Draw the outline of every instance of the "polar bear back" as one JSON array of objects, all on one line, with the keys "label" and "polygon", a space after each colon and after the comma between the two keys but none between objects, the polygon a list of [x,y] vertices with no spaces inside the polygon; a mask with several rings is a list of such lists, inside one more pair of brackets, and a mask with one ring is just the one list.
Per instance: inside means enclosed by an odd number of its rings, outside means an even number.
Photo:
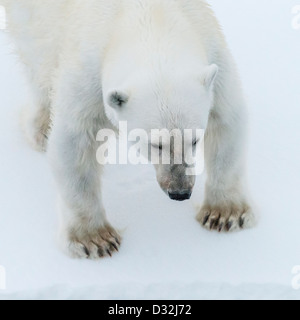
[{"label": "polar bear back", "polygon": [[[205,51],[201,53],[205,63],[212,63],[216,47],[225,46],[225,42],[222,33],[212,11],[206,2],[201,0],[91,0],[87,1],[77,0],[62,0],[58,1],[48,0],[39,1],[33,0],[0,0],[0,4],[4,4],[7,11],[8,27],[15,40],[19,54],[26,66],[31,78],[35,79],[44,88],[51,87],[54,75],[61,61],[68,59],[72,55],[74,59],[81,59],[83,50],[87,60],[89,51],[98,52],[100,60],[105,59],[108,48],[123,43],[129,48],[133,47],[133,39],[138,40],[140,34],[140,44],[149,40],[149,29],[155,30],[161,41],[168,42],[177,42],[181,48],[185,47],[183,40],[193,42],[194,47],[198,45]],[[144,48],[151,50],[153,43],[149,42]],[[167,56],[164,61],[169,61]],[[109,58],[113,61],[113,57]]]}]

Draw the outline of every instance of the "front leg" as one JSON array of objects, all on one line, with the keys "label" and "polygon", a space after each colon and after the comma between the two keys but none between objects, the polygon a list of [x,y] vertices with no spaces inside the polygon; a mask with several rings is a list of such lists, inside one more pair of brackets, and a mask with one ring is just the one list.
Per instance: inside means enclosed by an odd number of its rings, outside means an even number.
[{"label": "front leg", "polygon": [[78,94],[79,90],[69,90],[67,97],[63,92],[56,97],[55,105],[53,127],[49,142],[49,157],[59,191],[60,203],[60,243],[64,252],[75,258],[85,258],[96,259],[110,255],[119,249],[121,239],[119,235],[108,222],[102,202],[100,177],[101,173],[101,168],[96,159],[96,134],[103,122],[103,115],[100,114],[101,102],[93,92],[80,92],[80,98]]},{"label": "front leg", "polygon": [[216,87],[215,105],[211,113],[205,139],[205,158],[208,177],[207,179],[204,203],[196,219],[207,229],[227,232],[252,227],[255,223],[255,218],[247,198],[245,182],[245,164],[244,151],[246,140],[246,133],[247,121],[245,104],[241,92],[240,86],[236,75],[224,76],[225,72],[220,78],[227,83],[219,83]]}]

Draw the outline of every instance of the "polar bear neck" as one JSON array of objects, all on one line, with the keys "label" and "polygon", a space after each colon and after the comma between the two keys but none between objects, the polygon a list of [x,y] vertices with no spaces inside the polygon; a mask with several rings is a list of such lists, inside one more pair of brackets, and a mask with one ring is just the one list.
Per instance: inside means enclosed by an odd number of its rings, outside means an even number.
[{"label": "polar bear neck", "polygon": [[119,12],[117,21],[114,26],[114,30],[108,42],[103,59],[103,78],[107,80],[107,85],[115,87],[121,86],[130,77],[136,77],[137,72],[141,75],[146,75],[154,80],[160,77],[165,77],[196,72],[208,64],[206,53],[203,46],[203,41],[200,40],[201,35],[196,33],[189,20],[173,1],[161,1],[154,0],[130,1],[123,5]]}]

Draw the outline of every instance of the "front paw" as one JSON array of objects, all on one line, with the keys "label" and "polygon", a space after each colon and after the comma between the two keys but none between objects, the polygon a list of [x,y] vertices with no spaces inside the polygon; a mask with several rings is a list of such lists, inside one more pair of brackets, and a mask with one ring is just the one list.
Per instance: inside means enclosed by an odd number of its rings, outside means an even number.
[{"label": "front paw", "polygon": [[230,232],[253,227],[255,224],[255,217],[251,209],[248,205],[244,204],[229,204],[231,205],[219,206],[214,206],[204,205],[197,216],[197,220],[208,230],[215,230],[219,232]]},{"label": "front paw", "polygon": [[115,229],[108,225],[104,227],[99,229],[92,232],[84,231],[71,231],[67,238],[67,242],[65,248],[66,253],[73,258],[86,259],[90,259],[95,260],[106,257],[111,257],[113,253],[118,252],[121,244],[121,238]]}]

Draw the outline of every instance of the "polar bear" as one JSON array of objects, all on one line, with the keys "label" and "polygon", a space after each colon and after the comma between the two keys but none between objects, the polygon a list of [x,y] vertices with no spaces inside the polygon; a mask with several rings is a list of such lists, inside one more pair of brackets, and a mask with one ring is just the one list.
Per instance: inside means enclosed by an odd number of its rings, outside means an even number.
[{"label": "polar bear", "polygon": [[[101,168],[95,158],[97,146],[96,135],[100,128],[115,128],[115,122],[127,121],[129,129],[142,128],[148,131],[154,128],[183,130],[200,128],[205,130],[205,159],[207,178],[204,203],[197,216],[197,220],[207,229],[225,232],[251,227],[255,219],[246,193],[244,152],[246,139],[247,117],[246,106],[236,66],[219,25],[209,5],[204,0],[59,0],[0,0],[7,10],[8,28],[15,42],[20,57],[24,63],[32,91],[32,100],[24,115],[24,129],[31,144],[36,150],[47,151],[59,192],[61,217],[60,238],[63,250],[72,257],[96,259],[111,255],[119,249],[121,238],[117,231],[109,224],[101,198]],[[182,166],[173,164],[167,165],[156,165],[158,183],[171,199],[183,201],[189,199],[194,186],[195,178],[186,176]],[[159,149],[163,150],[166,146],[158,145]],[[176,144],[171,146],[176,153]]]}]

